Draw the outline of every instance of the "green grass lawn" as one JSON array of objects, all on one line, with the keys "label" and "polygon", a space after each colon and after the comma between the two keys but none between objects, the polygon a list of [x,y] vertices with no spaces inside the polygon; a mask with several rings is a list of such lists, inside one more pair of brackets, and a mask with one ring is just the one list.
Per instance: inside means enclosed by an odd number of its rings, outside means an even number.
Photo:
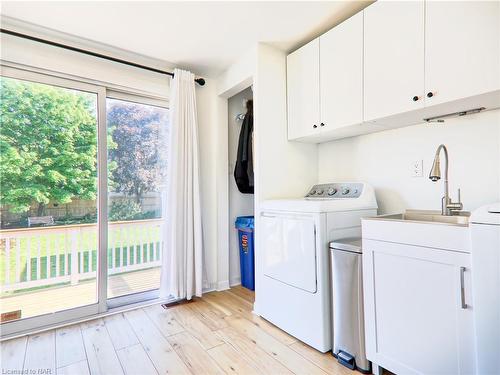
[{"label": "green grass lawn", "polygon": [[[47,260],[49,260],[49,274],[51,278],[56,277],[56,263],[59,262],[59,276],[65,275],[66,268],[65,263],[65,254],[69,253],[66,261],[69,262],[68,273],[71,274],[71,232],[67,237],[64,233],[40,236],[40,275],[37,274],[38,250],[38,237],[45,231],[33,229],[33,237],[20,239],[20,281],[27,281],[27,266],[28,258],[31,263],[31,280],[47,279]],[[112,252],[115,251],[115,266],[121,265],[123,258],[125,265],[143,263],[147,256],[148,262],[152,259],[158,260],[160,255],[157,249],[160,239],[160,231],[158,227],[142,227],[139,223],[136,227],[128,227],[124,230],[112,230],[108,242],[108,268],[112,268]],[[82,232],[77,236],[78,246],[78,263],[81,268],[80,253],[83,253],[83,272],[95,271],[97,263],[97,230],[90,232]],[[16,277],[17,243],[11,239],[9,266],[9,271],[7,276],[7,260],[4,240],[2,240],[0,258],[0,284],[4,286],[6,279],[11,283],[15,282]],[[139,246],[143,243],[142,252]],[[135,248],[135,259],[132,260]],[[59,257],[57,257],[57,249],[59,249]]]}]

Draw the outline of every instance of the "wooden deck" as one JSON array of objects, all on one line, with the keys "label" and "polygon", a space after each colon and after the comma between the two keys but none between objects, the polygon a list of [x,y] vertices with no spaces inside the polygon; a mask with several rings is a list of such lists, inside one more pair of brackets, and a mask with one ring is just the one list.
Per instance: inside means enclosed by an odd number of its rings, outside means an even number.
[{"label": "wooden deck", "polygon": [[157,305],[121,313],[84,323],[8,341],[2,343],[2,373],[15,373],[12,371],[25,371],[19,373],[116,375],[127,374],[153,375],[158,374],[269,374],[346,375],[354,373],[340,365],[330,353],[323,354],[302,343],[263,319],[252,313],[253,293],[240,286],[227,291],[209,293],[191,303],[176,306],[167,310]]},{"label": "wooden deck", "polygon": [[[22,309],[22,318],[30,317],[63,310],[70,308],[91,304],[96,302],[97,295],[96,288],[96,279],[86,281],[82,281],[73,286],[69,285],[49,288],[25,292],[0,298],[0,309],[2,313]],[[148,269],[109,276],[108,281],[108,297],[110,298],[149,290],[158,288],[160,281],[160,268],[157,267]]]}]

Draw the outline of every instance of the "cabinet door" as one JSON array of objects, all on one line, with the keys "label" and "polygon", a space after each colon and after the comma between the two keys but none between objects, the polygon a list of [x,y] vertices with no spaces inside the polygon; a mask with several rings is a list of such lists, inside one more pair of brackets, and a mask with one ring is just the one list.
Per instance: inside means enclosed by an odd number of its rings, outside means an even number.
[{"label": "cabinet door", "polygon": [[400,113],[423,108],[424,80],[424,1],[401,2],[395,1],[378,1],[365,9],[364,16],[364,120],[368,121]]},{"label": "cabinet door", "polygon": [[319,39],[316,39],[287,56],[287,88],[288,110],[288,139],[295,139],[318,133],[320,128],[319,123],[319,118],[320,112],[319,105],[319,95],[320,91],[319,86]]},{"label": "cabinet door", "polygon": [[360,12],[342,23],[320,37],[320,88],[321,116],[322,130],[327,131],[345,126],[359,124],[363,122],[363,13]]},{"label": "cabinet door", "polygon": [[425,74],[425,87],[426,95],[430,92],[433,96],[425,99],[428,106],[500,89],[500,1],[454,1],[450,2],[430,1],[426,3]]},{"label": "cabinet door", "polygon": [[[364,240],[363,269],[365,292],[365,310],[368,358],[395,373],[414,374],[469,374],[474,372],[473,324],[471,307],[461,305],[471,303],[470,284],[469,254],[459,254],[442,250],[418,247],[407,245]],[[462,285],[465,294],[462,298]]]}]

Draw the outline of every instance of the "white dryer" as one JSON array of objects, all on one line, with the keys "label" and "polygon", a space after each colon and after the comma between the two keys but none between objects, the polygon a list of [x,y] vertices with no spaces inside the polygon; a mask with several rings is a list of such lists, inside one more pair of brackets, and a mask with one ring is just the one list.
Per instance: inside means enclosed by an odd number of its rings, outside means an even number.
[{"label": "white dryer", "polygon": [[261,205],[258,242],[260,281],[257,285],[258,314],[300,340],[322,352],[328,352],[331,348],[330,278],[329,255],[329,242],[344,238],[361,236],[361,218],[377,215],[377,205],[373,187],[364,183],[331,183],[314,186],[304,198],[266,201]]}]

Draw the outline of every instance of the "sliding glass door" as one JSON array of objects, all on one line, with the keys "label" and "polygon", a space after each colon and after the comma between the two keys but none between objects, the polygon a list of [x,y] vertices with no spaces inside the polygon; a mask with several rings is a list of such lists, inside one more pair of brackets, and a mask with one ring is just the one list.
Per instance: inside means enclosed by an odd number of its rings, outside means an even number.
[{"label": "sliding glass door", "polygon": [[0,206],[1,210],[0,229],[0,270],[2,335],[63,320],[97,313],[99,309],[99,237],[98,222],[101,217],[98,202],[100,173],[98,169],[100,116],[102,109],[98,100],[104,99],[105,90],[100,87],[34,73],[2,67],[0,115],[1,119],[0,142]]},{"label": "sliding glass door", "polygon": [[165,193],[166,166],[165,159],[167,148],[168,120],[168,110],[162,103],[131,95],[115,93],[108,95],[107,104],[108,154],[108,269],[107,294],[110,306],[121,305],[157,297],[160,283],[162,237],[162,199]]},{"label": "sliding glass door", "polygon": [[168,111],[165,102],[140,96],[109,91],[105,87],[53,76],[2,66],[0,81],[1,94],[0,111],[0,282],[1,332],[2,336],[104,312],[111,307],[158,297],[163,240],[162,231],[168,125]]}]

